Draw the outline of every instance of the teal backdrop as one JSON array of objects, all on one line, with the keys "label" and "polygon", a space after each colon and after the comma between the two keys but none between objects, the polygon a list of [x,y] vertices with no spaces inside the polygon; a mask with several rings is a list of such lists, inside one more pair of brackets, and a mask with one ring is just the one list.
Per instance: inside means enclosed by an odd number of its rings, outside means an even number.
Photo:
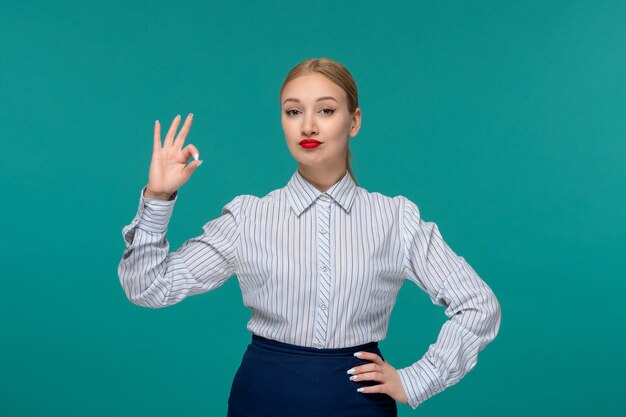
[{"label": "teal backdrop", "polygon": [[[357,81],[363,118],[361,131],[351,142],[354,171],[360,187],[392,196],[401,194],[417,202],[425,220],[436,222],[449,245],[473,266],[496,293],[503,309],[500,335],[479,356],[478,365],[463,380],[414,409],[399,403],[399,416],[624,416],[625,333],[626,175],[626,4],[622,1],[551,1],[249,2],[239,1],[128,2],[5,2],[0,13],[1,243],[0,416],[225,416],[230,385],[251,336],[245,327],[252,311],[244,307],[235,275],[220,288],[161,310],[135,307],[124,296],[116,270],[124,248],[121,230],[135,216],[141,188],[147,183],[155,118],[168,127],[176,113],[196,115],[187,142],[197,145],[204,163],[181,189],[167,235],[172,250],[202,232],[201,225],[219,215],[223,205],[239,194],[263,195],[285,185],[297,166],[286,146],[280,123],[278,92],[288,70],[305,58],[330,57],[346,65]],[[401,289],[382,348],[393,367],[405,367],[423,357],[447,317],[409,280]]]}]

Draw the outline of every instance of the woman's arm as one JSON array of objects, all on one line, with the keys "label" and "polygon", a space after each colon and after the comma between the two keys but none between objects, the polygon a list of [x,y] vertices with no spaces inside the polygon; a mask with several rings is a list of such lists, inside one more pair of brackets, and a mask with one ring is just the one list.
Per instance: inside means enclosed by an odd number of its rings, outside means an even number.
[{"label": "woman's arm", "polygon": [[238,221],[239,217],[240,195],[223,207],[221,216],[203,225],[204,234],[187,240],[174,252],[169,252],[169,243],[165,236],[174,207],[178,197],[178,190],[167,200],[148,198],[144,196],[145,186],[141,192],[137,214],[130,224],[123,227],[122,234],[125,244],[123,255],[118,266],[118,276],[127,298],[136,305],[152,308],[162,308],[179,302],[189,296],[207,292],[220,286],[236,272],[236,250],[239,238]]},{"label": "woman's arm", "polygon": [[412,365],[398,370],[404,388],[409,398],[409,404],[413,409],[432,396],[457,383],[476,365],[478,353],[484,349],[497,335],[501,321],[501,311],[499,302],[491,289],[477,274],[464,258],[458,255],[445,243],[435,223],[422,221],[417,205],[405,198],[403,232],[405,248],[405,272],[408,278],[428,294],[434,304],[446,307],[445,314],[449,318],[443,325],[436,342],[431,344],[423,357]]}]

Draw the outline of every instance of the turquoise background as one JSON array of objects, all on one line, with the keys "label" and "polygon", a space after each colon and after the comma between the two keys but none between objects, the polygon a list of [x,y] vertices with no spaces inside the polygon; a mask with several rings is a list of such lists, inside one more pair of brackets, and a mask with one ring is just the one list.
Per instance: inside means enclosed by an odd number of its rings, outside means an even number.
[{"label": "turquoise background", "polygon": [[[503,318],[499,336],[479,356],[478,366],[461,381],[415,409],[399,403],[399,415],[529,416],[624,416],[623,380],[626,369],[625,301],[626,65],[626,3],[621,1],[343,2],[196,2],[26,2],[3,3],[0,18],[2,240],[2,280],[0,310],[0,416],[225,416],[229,387],[250,337],[245,327],[251,312],[243,306],[236,276],[218,289],[159,311],[137,307],[125,298],[116,271],[124,246],[120,229],[135,216],[141,188],[147,181],[154,119],[168,127],[174,115],[194,112],[195,120],[187,142],[197,145],[204,163],[181,189],[167,236],[173,251],[188,238],[202,234],[202,224],[219,216],[222,206],[238,194],[262,195],[286,184],[296,167],[283,139],[277,93],[288,70],[303,59],[328,56],[346,65],[357,81],[363,117],[361,132],[351,142],[354,172],[361,187],[388,195],[405,195],[420,206],[424,219],[436,222],[448,244],[468,261],[495,292],[502,306]],[[447,317],[416,285],[407,282],[401,290],[382,349],[395,368],[409,366],[424,354]]]}]

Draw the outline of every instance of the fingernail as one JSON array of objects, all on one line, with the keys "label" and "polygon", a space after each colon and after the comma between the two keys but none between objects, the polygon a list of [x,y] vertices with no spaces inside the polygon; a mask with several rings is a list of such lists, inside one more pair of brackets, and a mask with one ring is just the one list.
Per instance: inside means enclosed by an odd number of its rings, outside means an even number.
[{"label": "fingernail", "polygon": [[189,113],[189,117],[193,117],[193,113]]},{"label": "fingernail", "polygon": [[355,352],[354,355],[355,356],[359,357],[362,353],[363,352]]},{"label": "fingernail", "polygon": [[175,117],[180,118],[181,118],[180,114],[179,114]]},{"label": "fingernail", "polygon": [[355,375],[352,376],[348,379],[353,380],[354,380],[358,377]]},{"label": "fingernail", "polygon": [[158,120],[155,120],[155,125],[160,123],[159,122]]},{"label": "fingernail", "polygon": [[352,368],[348,370],[347,373],[348,374],[353,374],[355,373],[355,369],[353,368]]},{"label": "fingernail", "polygon": [[195,152],[197,153],[194,153],[194,159],[197,160],[199,159],[199,153]]},{"label": "fingernail", "polygon": [[359,392],[363,392],[364,390],[364,388],[358,388],[357,391]]},{"label": "fingernail", "polygon": [[201,165],[203,161],[200,161],[198,165],[199,167]]}]

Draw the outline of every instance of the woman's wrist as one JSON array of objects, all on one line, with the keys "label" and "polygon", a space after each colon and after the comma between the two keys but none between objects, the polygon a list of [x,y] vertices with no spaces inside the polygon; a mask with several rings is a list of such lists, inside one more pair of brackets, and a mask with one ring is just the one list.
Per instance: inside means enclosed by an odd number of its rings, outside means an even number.
[{"label": "woman's wrist", "polygon": [[144,192],[144,198],[154,199],[169,200],[173,194],[169,193],[155,193],[146,188]]}]

